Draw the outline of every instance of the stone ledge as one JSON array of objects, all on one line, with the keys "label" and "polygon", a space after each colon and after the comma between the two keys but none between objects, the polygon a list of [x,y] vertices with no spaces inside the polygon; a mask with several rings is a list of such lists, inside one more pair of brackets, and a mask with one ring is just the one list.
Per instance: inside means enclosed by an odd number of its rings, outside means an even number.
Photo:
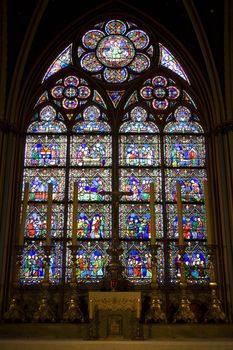
[{"label": "stone ledge", "polygon": [[[84,340],[88,338],[88,332],[89,324],[86,323],[82,324],[63,324],[59,323],[55,324],[49,324],[34,323],[30,324],[0,324],[0,339],[29,339],[33,340],[35,338],[42,340],[61,339],[75,339]],[[152,325],[141,325],[145,339],[160,340],[171,340],[178,339],[176,340],[203,339],[228,339],[233,341],[233,324],[227,325],[180,325]]]}]

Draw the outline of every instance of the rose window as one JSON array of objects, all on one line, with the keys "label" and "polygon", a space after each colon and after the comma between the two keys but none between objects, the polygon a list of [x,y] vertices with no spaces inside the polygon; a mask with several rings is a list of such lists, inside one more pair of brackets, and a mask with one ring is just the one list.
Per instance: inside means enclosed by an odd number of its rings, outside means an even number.
[{"label": "rose window", "polygon": [[138,74],[148,69],[150,65],[150,60],[148,56],[151,56],[153,51],[151,45],[149,48],[149,39],[146,33],[133,25],[134,29],[131,29],[132,25],[133,24],[125,23],[119,20],[112,20],[104,24],[99,24],[94,27],[96,28],[85,33],[82,39],[83,46],[78,46],[78,57],[80,57],[81,68],[93,74],[94,77],[104,80],[109,83],[121,83],[136,78]]},{"label": "rose window", "polygon": [[75,76],[69,76],[65,78],[66,79],[62,79],[58,82],[57,83],[62,85],[56,85],[51,91],[52,96],[56,99],[61,99],[62,103],[62,106],[66,109],[74,109],[79,105],[83,104],[87,102],[86,100],[90,95],[91,91],[86,85],[88,84],[82,79],[80,79]]},{"label": "rose window", "polygon": [[[167,108],[172,100],[176,100],[179,97],[180,93],[179,89],[175,86],[174,85],[170,85],[167,79],[162,76],[155,76],[150,82],[150,84],[146,84],[141,90],[140,93],[142,98],[146,100],[150,100],[152,101],[152,105],[155,110],[163,110]],[[174,84],[173,80],[171,82]]]}]

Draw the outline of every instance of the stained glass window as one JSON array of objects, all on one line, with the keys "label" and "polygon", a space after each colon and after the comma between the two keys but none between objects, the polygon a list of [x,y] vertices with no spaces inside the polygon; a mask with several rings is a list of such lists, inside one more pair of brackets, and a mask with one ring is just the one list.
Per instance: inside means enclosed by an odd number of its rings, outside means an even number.
[{"label": "stained glass window", "polygon": [[53,75],[63,68],[67,67],[68,66],[72,63],[72,44],[71,44],[61,52],[51,65],[44,76],[42,80],[42,83],[46,80],[51,76]]},{"label": "stained glass window", "polygon": [[[123,266],[123,277],[133,285],[146,287],[152,282],[150,183],[155,185],[155,203],[156,241],[158,245],[157,266],[157,281],[166,286],[178,283],[180,276],[180,265],[176,183],[180,180],[183,205],[183,233],[186,245],[184,260],[187,281],[191,284],[205,284],[208,279],[206,239],[206,220],[203,183],[207,176],[205,138],[196,100],[189,86],[190,81],[178,58],[162,44],[156,35],[150,36],[145,27],[120,19],[109,18],[81,33],[76,42],[66,46],[49,67],[43,77],[43,88],[38,92],[30,122],[27,129],[22,190],[29,183],[28,203],[25,214],[24,243],[20,280],[24,284],[39,284],[45,276],[46,249],[48,233],[48,216],[49,189],[52,183],[51,228],[50,232],[51,252],[49,259],[49,278],[52,283],[69,282],[75,270],[77,281],[84,286],[101,282],[106,275],[111,257],[111,248],[117,235],[121,252],[119,258]],[[73,270],[72,247],[77,244],[76,262]]]},{"label": "stained glass window", "polygon": [[167,209],[168,227],[168,236],[170,240],[170,276],[172,281],[178,281],[180,272],[180,256],[176,244],[173,239],[178,237],[178,226],[176,182],[178,180],[181,185],[181,196],[184,203],[183,208],[183,219],[182,219],[184,239],[188,241],[188,245],[184,256],[186,277],[189,282],[194,284],[199,283],[206,283],[207,279],[207,256],[206,247],[199,242],[206,239],[206,223],[204,201],[204,193],[203,182],[206,177],[205,164],[206,166],[205,145],[203,130],[201,126],[188,108],[180,105],[175,111],[173,116],[168,117],[168,122],[164,129],[164,155],[166,168],[165,171],[165,178]]},{"label": "stained glass window", "polygon": [[108,83],[118,84],[126,81],[133,77],[136,77],[136,74],[146,71],[150,66],[150,59],[147,51],[149,43],[149,38],[146,32],[137,28],[130,30],[130,24],[117,19],[115,20],[111,20],[101,25],[101,30],[97,29],[93,29],[85,33],[82,38],[82,44],[78,48],[78,56],[80,60],[81,67],[86,71],[92,74],[93,77],[97,78],[95,73],[99,73],[98,78],[101,79]]},{"label": "stained glass window", "polygon": [[159,62],[162,66],[166,67],[171,70],[177,74],[181,77],[188,82],[189,82],[189,80],[182,67],[175,57],[172,54],[169,50],[160,43],[159,45],[160,51],[160,62]]}]

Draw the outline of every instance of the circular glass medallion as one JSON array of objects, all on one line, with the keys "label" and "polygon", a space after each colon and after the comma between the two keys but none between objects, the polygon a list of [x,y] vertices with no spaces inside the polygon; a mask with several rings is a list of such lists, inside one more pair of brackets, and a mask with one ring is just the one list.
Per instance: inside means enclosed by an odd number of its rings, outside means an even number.
[{"label": "circular glass medallion", "polygon": [[111,20],[106,24],[105,29],[107,34],[124,34],[126,31],[126,27],[125,23],[119,20]]},{"label": "circular glass medallion", "polygon": [[154,90],[154,94],[156,98],[161,99],[165,98],[166,96],[166,90],[164,88],[160,87],[156,87]]},{"label": "circular glass medallion", "polygon": [[55,98],[61,98],[63,97],[63,93],[64,87],[62,86],[58,86],[54,87],[51,91],[52,96]]},{"label": "circular glass medallion", "polygon": [[78,97],[81,98],[88,98],[90,95],[90,89],[88,87],[84,86],[79,86],[77,90],[78,90],[77,93]]},{"label": "circular glass medallion", "polygon": [[141,96],[145,99],[151,99],[153,96],[153,88],[150,86],[146,86],[142,88],[140,92]]},{"label": "circular glass medallion", "polygon": [[120,69],[113,69],[105,68],[104,73],[104,79],[109,83],[121,83],[125,81],[127,79],[128,75],[127,70],[126,68]]},{"label": "circular glass medallion", "polygon": [[167,108],[168,106],[168,101],[166,99],[162,100],[156,100],[154,99],[152,103],[154,109],[159,110],[163,110]]},{"label": "circular glass medallion", "polygon": [[65,88],[63,93],[65,97],[73,99],[71,98],[73,98],[77,96],[77,90],[76,88],[72,86],[67,86],[69,87]]},{"label": "circular glass medallion", "polygon": [[105,35],[104,33],[98,30],[91,30],[86,33],[85,34],[82,39],[83,44],[86,48],[91,49],[95,49],[97,45],[97,44]]},{"label": "circular glass medallion", "polygon": [[76,97],[75,99],[71,100],[67,99],[63,99],[62,104],[64,108],[69,109],[75,109],[78,105],[78,101]]},{"label": "circular glass medallion", "polygon": [[124,67],[130,63],[133,59],[135,54],[135,50],[132,42],[127,38],[120,35],[111,35],[102,39],[99,43],[97,47],[96,53],[98,58],[100,62],[108,67],[113,67],[117,68],[120,67]]},{"label": "circular glass medallion", "polygon": [[150,65],[150,61],[147,56],[141,53],[138,53],[135,57],[132,63],[130,64],[128,68],[129,68],[133,71],[139,73],[147,69]]},{"label": "circular glass medallion", "polygon": [[155,76],[157,77],[153,78],[152,83],[154,86],[166,86],[167,84],[167,80],[162,76]]},{"label": "circular glass medallion", "polygon": [[64,81],[64,85],[66,86],[70,85],[74,86],[78,86],[79,82],[79,79],[77,77],[73,76],[69,76],[65,78]]},{"label": "circular glass medallion", "polygon": [[149,39],[145,32],[141,30],[133,30],[128,33],[127,32],[127,37],[132,41],[137,49],[143,49],[148,45],[149,41]]},{"label": "circular glass medallion", "polygon": [[167,86],[168,96],[170,99],[175,99],[179,96],[180,92],[176,87],[170,86],[168,88]]},{"label": "circular glass medallion", "polygon": [[103,67],[101,63],[99,61],[94,53],[89,53],[85,55],[84,55],[82,59],[81,60],[81,64],[82,68],[88,71],[92,72],[96,72],[100,71]]}]

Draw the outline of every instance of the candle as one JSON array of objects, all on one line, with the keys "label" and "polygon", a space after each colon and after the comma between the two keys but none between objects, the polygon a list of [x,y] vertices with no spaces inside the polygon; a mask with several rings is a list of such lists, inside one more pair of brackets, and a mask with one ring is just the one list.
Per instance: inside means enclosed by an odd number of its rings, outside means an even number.
[{"label": "candle", "polygon": [[23,246],[24,242],[24,232],[26,219],[26,215],[28,200],[29,187],[29,183],[25,183],[24,191],[23,202],[21,218],[20,228],[19,237],[19,245],[22,246]]},{"label": "candle", "polygon": [[137,302],[136,316],[139,320],[140,317],[141,309],[141,299],[139,298],[138,297]]},{"label": "candle", "polygon": [[51,227],[52,209],[52,201],[53,187],[52,183],[49,183],[48,185],[48,189],[47,206],[47,225],[46,240],[46,244],[48,247],[51,243]]},{"label": "candle", "polygon": [[155,211],[154,196],[155,192],[154,183],[150,183],[150,218],[151,216],[150,221],[151,241],[151,244],[155,244],[156,237],[156,233],[155,216]]},{"label": "candle", "polygon": [[93,300],[91,299],[89,299],[89,318],[92,319],[93,319],[94,312],[93,311]]},{"label": "candle", "polygon": [[78,185],[75,181],[73,185],[73,214],[72,231],[72,245],[75,245],[77,242],[76,238],[77,232],[77,218],[78,200]]},{"label": "candle", "polygon": [[179,241],[179,245],[183,245],[184,244],[183,231],[183,224],[182,211],[182,207],[181,190],[181,186],[179,181],[176,181],[176,187],[177,197],[177,201],[178,219],[178,225]]},{"label": "candle", "polygon": [[206,219],[206,229],[207,241],[208,245],[211,245],[212,243],[212,237],[210,217],[210,206],[209,197],[208,188],[208,184],[207,180],[204,180],[204,197],[205,201]]}]

